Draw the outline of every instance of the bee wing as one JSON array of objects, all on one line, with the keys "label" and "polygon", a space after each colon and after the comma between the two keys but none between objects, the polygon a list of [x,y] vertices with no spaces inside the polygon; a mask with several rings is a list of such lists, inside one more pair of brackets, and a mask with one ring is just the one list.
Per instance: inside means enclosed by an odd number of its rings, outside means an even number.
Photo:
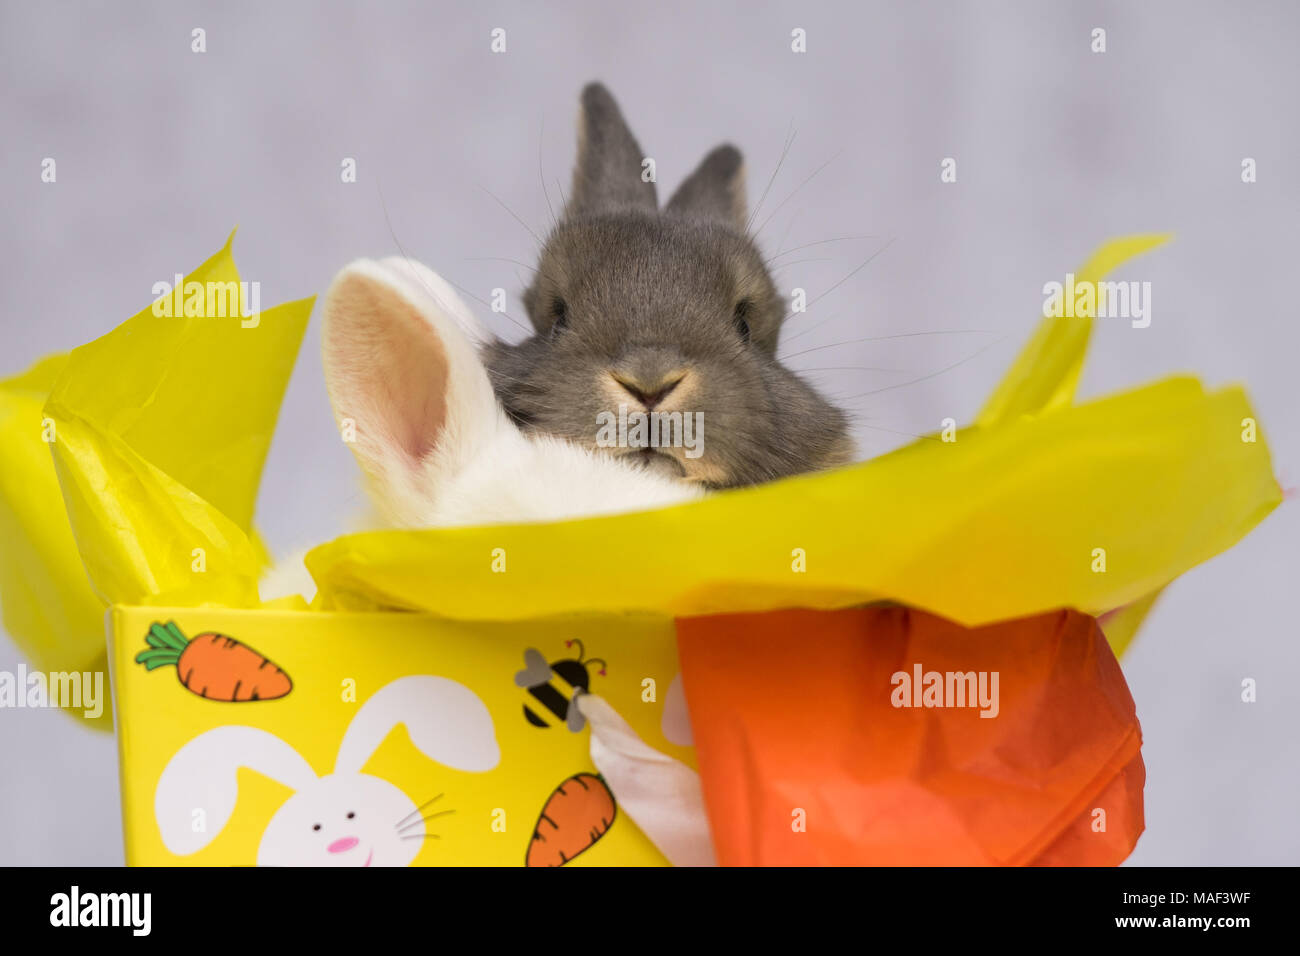
[{"label": "bee wing", "polygon": [[578,699],[583,693],[581,688],[575,688],[573,696],[569,704],[567,713],[566,722],[567,729],[574,733],[580,732],[586,726],[586,720],[578,705]]},{"label": "bee wing", "polygon": [[529,648],[524,651],[525,668],[515,673],[514,680],[517,686],[525,688],[533,687],[548,682],[551,674],[551,668],[545,657],[537,649]]}]

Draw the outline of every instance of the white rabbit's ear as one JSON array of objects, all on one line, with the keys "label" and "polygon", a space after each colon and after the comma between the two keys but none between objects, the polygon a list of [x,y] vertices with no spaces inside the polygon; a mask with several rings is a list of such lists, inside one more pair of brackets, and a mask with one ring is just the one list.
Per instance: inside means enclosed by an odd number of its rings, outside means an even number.
[{"label": "white rabbit's ear", "polygon": [[452,288],[432,271],[400,258],[381,261],[357,260],[339,273],[327,293],[324,308],[323,361],[327,387],[340,428],[374,487],[377,503],[395,525],[423,526],[439,491],[505,424],[476,347],[487,335]]},{"label": "white rabbit's ear", "polygon": [[452,320],[461,333],[476,347],[489,341],[495,337],[477,318],[451,285],[436,272],[418,261],[403,257],[387,257],[378,263],[390,275],[408,284],[415,295],[428,299],[440,314]]},{"label": "white rabbit's ear", "polygon": [[358,772],[393,729],[400,725],[405,727],[413,744],[429,759],[455,769],[480,772],[492,769],[499,762],[500,753],[491,716],[481,699],[467,687],[450,679],[428,675],[413,675],[400,678],[379,689],[364,703],[353,719],[341,743],[335,769],[335,774]]},{"label": "white rabbit's ear", "polygon": [[223,726],[208,731],[190,740],[170,760],[160,776],[155,795],[155,814],[163,842],[171,853],[182,856],[198,852],[218,835],[232,816],[238,794],[237,769],[246,767],[297,790],[317,779],[313,770],[295,750],[276,736],[256,728],[241,726]]}]

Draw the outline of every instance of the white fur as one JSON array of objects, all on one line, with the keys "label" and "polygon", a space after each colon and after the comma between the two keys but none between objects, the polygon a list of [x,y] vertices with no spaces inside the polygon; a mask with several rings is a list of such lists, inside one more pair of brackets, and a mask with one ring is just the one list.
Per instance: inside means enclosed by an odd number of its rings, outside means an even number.
[{"label": "white fur", "polygon": [[[396,257],[377,262],[362,259],[343,270],[332,285],[325,302],[324,358],[327,382],[337,416],[354,415],[360,431],[369,429],[374,441],[359,437],[353,449],[372,482],[372,492],[386,520],[397,527],[425,527],[553,520],[658,507],[702,496],[700,487],[650,472],[637,465],[594,454],[565,441],[522,433],[501,411],[476,348],[488,336],[456,293],[430,269]],[[359,283],[396,291],[447,352],[448,375],[443,379],[431,373],[421,386],[442,394],[449,414],[432,450],[417,462],[402,455],[384,422],[392,413],[369,381],[346,374],[350,364],[372,357],[372,347],[356,355],[358,317],[348,311],[350,292]],[[391,336],[390,347],[416,363],[426,357],[430,345],[397,315],[384,315],[359,321],[366,332]]]},{"label": "white fur", "polygon": [[[705,493],[699,486],[547,436],[525,434],[508,419],[496,399],[477,349],[491,337],[448,283],[427,267],[399,257],[378,261],[360,259],[342,270],[332,282],[324,301],[323,361],[328,392],[339,423],[354,422],[357,439],[351,446],[366,476],[378,526],[415,528],[549,521],[656,508],[699,498]],[[315,591],[298,551],[278,564],[262,580],[264,598]],[[422,410],[434,406],[444,408],[445,416],[437,428],[422,421]],[[431,446],[420,456],[409,454],[413,435],[425,439]]]}]

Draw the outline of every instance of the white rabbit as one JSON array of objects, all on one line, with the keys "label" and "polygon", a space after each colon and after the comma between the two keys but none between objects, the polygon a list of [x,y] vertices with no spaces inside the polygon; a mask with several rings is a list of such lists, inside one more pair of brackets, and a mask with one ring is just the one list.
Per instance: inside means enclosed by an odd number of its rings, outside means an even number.
[{"label": "white rabbit", "polygon": [[[660,507],[702,497],[704,488],[546,435],[524,434],[501,410],[479,355],[479,345],[490,336],[450,285],[427,266],[395,256],[381,261],[358,259],[337,274],[325,296],[322,356],[327,387],[343,439],[349,443],[368,479],[374,526],[412,528],[555,520]],[[302,563],[306,548],[287,555],[263,576],[260,592],[266,600],[296,593],[311,597],[316,587]]]},{"label": "white rabbit", "polygon": [[155,813],[165,847],[179,857],[204,849],[225,827],[235,810],[238,794],[237,769],[250,768],[296,791],[277,811],[262,834],[257,860],[259,865],[304,866],[408,866],[425,843],[426,807],[431,817],[455,806],[438,802],[439,794],[422,795],[420,806],[394,784],[360,770],[394,727],[404,725],[412,742],[427,758],[458,770],[480,772],[492,769],[501,759],[491,716],[480,698],[462,684],[438,676],[414,675],[397,679],[376,691],[359,709],[342,738],[333,774],[319,777],[293,747],[266,731],[246,726],[222,726],[191,739],[167,762],[155,792]]},{"label": "white rabbit", "polygon": [[335,278],[324,300],[323,359],[327,388],[342,431],[370,481],[371,497],[386,523],[400,528],[550,520],[659,507],[700,497],[704,489],[546,435],[525,434],[502,412],[477,349],[487,334],[452,288],[431,269],[401,258],[354,261]]},{"label": "white rabbit", "polygon": [[[383,525],[412,528],[551,520],[653,508],[696,499],[705,493],[702,487],[611,457],[598,455],[562,439],[522,432],[501,410],[478,351],[488,335],[452,288],[432,270],[400,257],[380,261],[358,260],[341,271],[328,289],[324,302],[323,359],[327,387],[337,420],[369,481],[371,498]],[[673,862],[697,865],[713,862],[698,775],[688,767],[647,747],[611,709],[594,697],[582,708],[592,721],[592,757],[628,814]],[[263,582],[263,594],[308,593],[314,588],[298,554]],[[688,724],[683,708],[676,725]]]}]

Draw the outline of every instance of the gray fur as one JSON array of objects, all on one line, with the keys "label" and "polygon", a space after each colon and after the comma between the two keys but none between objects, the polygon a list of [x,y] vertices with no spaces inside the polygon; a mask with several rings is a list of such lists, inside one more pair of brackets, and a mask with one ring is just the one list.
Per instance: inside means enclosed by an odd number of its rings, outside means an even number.
[{"label": "gray fur", "polygon": [[[746,485],[844,463],[851,455],[845,415],[775,359],[785,306],[754,243],[746,233],[742,159],[733,146],[715,148],[659,212],[652,185],[640,181],[640,150],[607,89],[595,83],[582,91],[581,143],[572,196],[561,221],[544,244],[537,275],[524,300],[536,334],[516,344],[491,342],[484,355],[495,390],[507,411],[519,424],[594,448],[598,413],[612,410],[610,376],[652,393],[684,368],[693,384],[680,410],[704,413],[703,455],[695,462],[677,458],[674,466],[686,477],[716,487]],[[737,305],[743,301],[750,337],[746,340],[737,320]],[[564,320],[557,325],[557,301],[564,302]]]},{"label": "gray fur", "polygon": [[737,231],[744,233],[747,228],[747,220],[743,158],[738,148],[726,143],[711,151],[692,174],[681,184],[668,203],[666,211],[670,214],[730,223]]},{"label": "gray fur", "polygon": [[582,92],[579,122],[579,144],[568,208],[570,215],[578,216],[625,208],[654,212],[657,208],[657,194],[654,182],[643,182],[641,177],[644,154],[624,120],[617,103],[602,84],[589,84]]}]

